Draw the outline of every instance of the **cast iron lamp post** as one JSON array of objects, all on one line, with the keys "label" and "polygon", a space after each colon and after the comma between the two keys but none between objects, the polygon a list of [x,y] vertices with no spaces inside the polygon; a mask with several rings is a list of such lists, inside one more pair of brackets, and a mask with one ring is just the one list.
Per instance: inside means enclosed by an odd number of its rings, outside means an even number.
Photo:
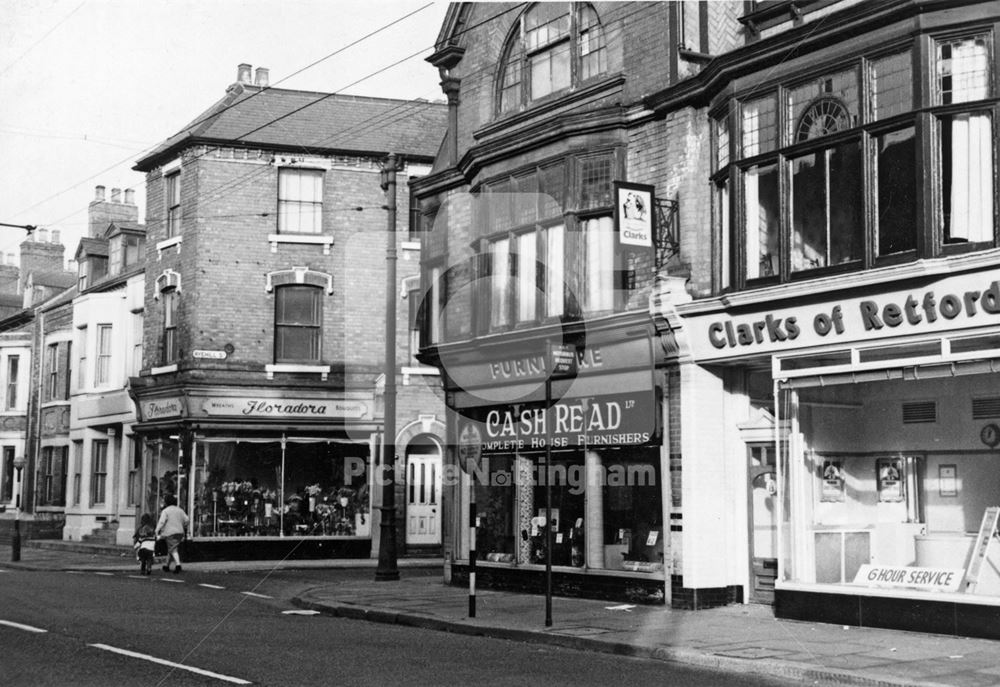
[{"label": "cast iron lamp post", "polygon": [[21,495],[23,487],[21,480],[22,471],[26,463],[26,459],[22,456],[16,456],[13,462],[16,474],[17,491],[15,497],[15,513],[14,528],[11,543],[11,562],[19,562],[21,558],[21,539],[19,517],[20,517]]}]

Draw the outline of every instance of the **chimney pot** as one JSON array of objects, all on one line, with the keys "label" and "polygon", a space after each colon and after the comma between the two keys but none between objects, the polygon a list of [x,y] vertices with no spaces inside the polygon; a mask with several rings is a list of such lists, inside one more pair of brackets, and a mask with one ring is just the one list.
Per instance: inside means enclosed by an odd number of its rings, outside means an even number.
[{"label": "chimney pot", "polygon": [[269,69],[261,67],[258,67],[255,72],[255,85],[266,89],[269,85]]},{"label": "chimney pot", "polygon": [[105,201],[105,186],[101,185],[97,185],[95,188],[95,201]]},{"label": "chimney pot", "polygon": [[37,231],[38,237],[37,235],[38,242],[44,243],[48,243],[48,230],[40,227]]},{"label": "chimney pot", "polygon": [[17,266],[17,261],[16,254],[13,252],[8,252],[6,255],[6,264]]},{"label": "chimney pot", "polygon": [[135,203],[135,189],[129,188],[124,190],[125,196],[124,202],[127,204],[132,205],[136,204]]},{"label": "chimney pot", "polygon": [[252,65],[245,63],[238,64],[238,69],[237,82],[243,84],[250,84],[251,80],[251,73]]},{"label": "chimney pot", "polygon": [[111,194],[110,198],[112,203],[121,203],[121,188],[111,188]]},{"label": "chimney pot", "polygon": [[51,233],[51,243],[56,244],[61,244],[61,237],[60,230],[53,229]]}]

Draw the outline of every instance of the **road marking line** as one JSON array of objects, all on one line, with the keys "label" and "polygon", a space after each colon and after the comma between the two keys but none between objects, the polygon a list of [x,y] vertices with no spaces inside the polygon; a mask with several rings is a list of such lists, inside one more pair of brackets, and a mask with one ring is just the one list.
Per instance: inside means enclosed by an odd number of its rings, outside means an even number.
[{"label": "road marking line", "polygon": [[199,583],[199,587],[200,586],[207,588],[219,590],[224,590],[225,588],[226,587],[211,584],[203,583]]},{"label": "road marking line", "polygon": [[260,598],[272,599],[273,597],[253,592],[245,591],[240,593],[244,595]]},{"label": "road marking line", "polygon": [[96,572],[93,574],[100,576],[113,576],[113,573],[107,572]]},{"label": "road marking line", "polygon": [[0,625],[3,625],[31,632],[38,633],[47,633],[47,630],[38,628],[31,626],[9,621],[0,620]]},{"label": "road marking line", "polygon": [[306,615],[304,616],[318,615],[320,612],[313,610],[287,610],[282,612],[283,614],[294,615]]},{"label": "road marking line", "polygon": [[184,583],[183,580],[172,579],[168,578],[159,578],[161,582],[178,583]]},{"label": "road marking line", "polygon": [[146,576],[142,575],[128,575],[129,578],[136,579],[146,579]]},{"label": "road marking line", "polygon": [[88,646],[130,657],[136,658],[167,666],[178,669],[186,670],[201,675],[237,684],[248,685],[253,684],[246,680],[170,661],[152,656],[131,651],[103,644],[89,644]]}]

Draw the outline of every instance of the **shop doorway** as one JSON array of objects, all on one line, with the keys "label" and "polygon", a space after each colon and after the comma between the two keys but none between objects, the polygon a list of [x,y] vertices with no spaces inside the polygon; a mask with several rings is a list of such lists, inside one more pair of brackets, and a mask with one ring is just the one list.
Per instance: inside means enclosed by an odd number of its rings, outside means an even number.
[{"label": "shop doorway", "polygon": [[748,462],[749,506],[751,582],[750,601],[756,603],[773,604],[775,579],[777,575],[777,529],[778,519],[776,451],[774,442],[757,442],[748,444]]},{"label": "shop doorway", "polygon": [[441,449],[435,442],[427,438],[422,441],[418,439],[407,448],[406,459],[406,546],[439,546],[441,542]]}]

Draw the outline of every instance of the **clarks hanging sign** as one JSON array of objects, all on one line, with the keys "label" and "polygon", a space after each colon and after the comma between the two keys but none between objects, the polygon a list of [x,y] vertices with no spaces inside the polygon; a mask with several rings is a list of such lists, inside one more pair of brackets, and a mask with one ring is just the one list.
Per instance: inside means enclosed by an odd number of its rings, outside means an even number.
[{"label": "clarks hanging sign", "polygon": [[921,334],[1000,324],[1000,273],[993,271],[943,279],[916,290],[891,292],[873,296],[730,316],[718,313],[685,317],[696,359],[705,360],[736,357],[760,353],[774,353],[823,344],[839,343],[843,344],[909,334]]}]

